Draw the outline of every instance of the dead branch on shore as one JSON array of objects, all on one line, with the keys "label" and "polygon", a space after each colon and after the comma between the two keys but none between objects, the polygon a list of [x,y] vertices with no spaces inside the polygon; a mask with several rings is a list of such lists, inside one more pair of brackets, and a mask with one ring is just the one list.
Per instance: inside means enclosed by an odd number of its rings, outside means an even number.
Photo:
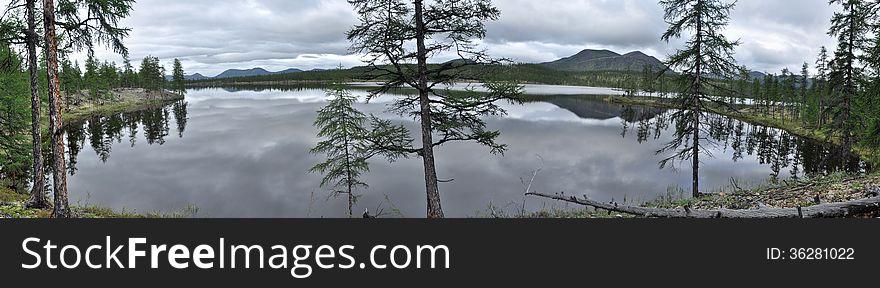
[{"label": "dead branch on shore", "polygon": [[808,207],[786,208],[765,208],[745,210],[720,209],[714,210],[692,210],[687,206],[681,209],[672,209],[654,208],[620,205],[613,203],[602,203],[590,200],[586,197],[580,198],[573,196],[566,196],[562,194],[552,195],[540,193],[528,193],[527,195],[542,197],[615,212],[653,218],[838,218],[877,214],[880,210],[880,196],[846,202],[828,203]]}]

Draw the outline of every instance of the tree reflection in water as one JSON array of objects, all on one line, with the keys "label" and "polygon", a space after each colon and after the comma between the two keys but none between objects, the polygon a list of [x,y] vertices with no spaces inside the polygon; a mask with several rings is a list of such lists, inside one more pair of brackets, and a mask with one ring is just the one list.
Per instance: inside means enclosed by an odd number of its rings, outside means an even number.
[{"label": "tree reflection in water", "polygon": [[[781,172],[787,169],[792,178],[796,179],[808,175],[823,175],[841,171],[855,173],[867,171],[871,168],[852,153],[843,153],[837,147],[795,135],[787,131],[748,123],[721,115],[711,114],[703,122],[707,128],[706,139],[716,148],[724,152],[732,152],[732,160],[736,162],[747,156],[754,156],[761,165],[770,165],[773,179],[778,179]],[[659,112],[623,105],[621,116],[623,124],[621,136],[626,137],[635,130],[635,138],[640,143],[660,139],[664,132],[672,133],[676,123],[670,123],[670,111]]]},{"label": "tree reflection in water", "polygon": [[69,175],[75,175],[77,168],[77,158],[87,141],[89,146],[94,150],[100,160],[105,163],[109,160],[114,142],[122,144],[123,136],[127,136],[127,140],[132,148],[137,145],[139,130],[143,129],[143,135],[148,145],[165,145],[165,139],[169,134],[172,116],[175,124],[178,137],[183,138],[187,121],[187,104],[183,99],[169,105],[137,111],[120,113],[108,116],[94,116],[84,121],[67,125],[65,131],[69,147],[68,152],[69,165],[68,169]]}]

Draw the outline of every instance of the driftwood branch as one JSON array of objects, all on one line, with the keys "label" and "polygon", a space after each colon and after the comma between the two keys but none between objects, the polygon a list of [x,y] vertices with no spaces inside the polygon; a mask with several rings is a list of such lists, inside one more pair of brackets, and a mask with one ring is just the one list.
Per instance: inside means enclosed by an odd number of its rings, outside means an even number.
[{"label": "driftwood branch", "polygon": [[615,212],[653,218],[834,218],[849,217],[880,212],[880,196],[847,202],[829,203],[809,207],[787,208],[765,208],[746,210],[721,209],[713,210],[692,210],[687,207],[680,209],[673,209],[651,208],[602,203],[583,198],[571,196],[542,194],[543,193],[528,193],[527,195],[537,196]]}]

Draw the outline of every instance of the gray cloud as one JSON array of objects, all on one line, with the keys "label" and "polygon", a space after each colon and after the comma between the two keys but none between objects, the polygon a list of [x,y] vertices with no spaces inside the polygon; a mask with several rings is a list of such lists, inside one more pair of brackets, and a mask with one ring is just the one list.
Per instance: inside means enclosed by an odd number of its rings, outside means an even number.
[{"label": "gray cloud", "polygon": [[[360,57],[348,53],[349,44],[343,34],[358,21],[349,4],[342,0],[249,0],[245,1],[171,0],[138,1],[133,14],[122,23],[134,29],[127,42],[135,63],[148,54],[159,57],[167,64],[171,58],[180,58],[188,71],[213,75],[230,68],[249,68],[260,66],[274,71],[294,67],[304,69],[361,65]],[[521,0],[496,0],[495,4],[502,10],[501,20],[487,24],[488,34],[483,43],[494,56],[525,62],[549,61],[568,56],[586,48],[614,50],[623,53],[638,49],[663,59],[681,45],[682,40],[665,43],[658,39],[665,28],[662,10],[656,0],[549,0],[543,1]],[[828,6],[825,0],[784,1],[739,0],[726,33],[732,39],[740,39],[742,43],[735,56],[741,63],[757,70],[778,71],[785,67],[797,68],[805,61],[812,63],[820,46],[833,46],[833,40],[826,35],[829,19],[835,8]],[[100,48],[97,57],[120,63],[121,58]]]}]

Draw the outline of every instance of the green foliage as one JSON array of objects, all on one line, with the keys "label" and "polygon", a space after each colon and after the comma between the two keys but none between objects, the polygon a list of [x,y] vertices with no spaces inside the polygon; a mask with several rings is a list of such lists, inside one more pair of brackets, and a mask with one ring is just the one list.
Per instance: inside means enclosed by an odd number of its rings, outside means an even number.
[{"label": "green foliage", "polygon": [[13,190],[21,191],[26,188],[29,177],[31,157],[30,150],[30,108],[28,78],[28,74],[22,70],[23,65],[21,60],[15,52],[7,46],[1,46],[0,51],[0,88],[0,179],[8,179],[6,185]]},{"label": "green foliage", "polygon": [[100,86],[99,65],[100,65],[92,53],[90,53],[85,63],[85,71],[83,75],[83,81],[85,84],[86,88],[89,92],[90,97],[97,99],[101,93]]},{"label": "green foliage", "polygon": [[128,88],[135,87],[139,85],[138,73],[134,69],[131,64],[130,60],[126,55],[124,58],[122,75],[121,73],[120,78],[122,87]]},{"label": "green foliage", "polygon": [[660,2],[665,12],[665,19],[670,26],[660,39],[667,41],[680,37],[685,31],[691,34],[684,47],[671,56],[666,64],[670,67],[681,69],[683,75],[679,78],[682,91],[676,94],[674,101],[679,109],[671,115],[675,124],[675,138],[657,153],[675,150],[673,155],[661,161],[661,168],[677,160],[693,160],[693,197],[699,196],[699,158],[702,149],[703,141],[701,124],[704,120],[707,103],[723,103],[716,96],[729,94],[732,90],[712,78],[720,78],[728,79],[741,73],[733,58],[734,49],[740,43],[727,40],[721,31],[728,23],[730,12],[735,5],[719,0],[665,0]]},{"label": "green foliage", "polygon": [[138,77],[140,81],[140,86],[148,91],[161,91],[165,86],[165,69],[161,66],[158,57],[147,56],[142,60]]},{"label": "green foliage", "polygon": [[362,172],[368,171],[368,166],[366,160],[369,145],[364,138],[369,134],[365,126],[366,115],[354,108],[355,97],[340,87],[326,92],[332,97],[327,106],[318,111],[318,116],[313,124],[320,129],[317,137],[327,138],[310,151],[316,154],[326,154],[328,160],[313,167],[312,171],[325,174],[320,186],[330,186],[334,189],[344,189],[345,194],[354,189],[366,187],[366,184],[357,180]]},{"label": "green foliage", "polygon": [[128,50],[123,43],[123,39],[128,36],[131,29],[119,26],[120,21],[130,15],[135,0],[58,0],[56,7],[57,24],[65,31],[67,45],[74,50],[81,51],[85,49],[91,51],[96,43],[104,44],[115,52],[124,55],[128,55]]},{"label": "green foliage", "polygon": [[[71,63],[69,59],[64,59],[61,64],[61,70],[59,74],[61,85],[62,90],[68,93],[68,94],[75,93],[83,89],[83,81],[82,72],[79,67],[78,63]],[[93,75],[94,77],[94,70]]]},{"label": "green foliage", "polygon": [[175,92],[182,95],[185,91],[185,85],[184,80],[185,82],[184,76],[185,77],[183,68],[181,63],[178,59],[174,59],[173,64],[173,70],[172,77],[171,90]]},{"label": "green foliage", "polygon": [[859,82],[863,75],[858,63],[863,56],[859,54],[867,48],[867,38],[871,29],[870,17],[877,17],[869,12],[872,8],[868,2],[863,0],[831,0],[829,4],[840,4],[843,9],[832,17],[829,35],[836,36],[838,41],[838,46],[834,54],[828,83],[832,93],[831,102],[828,108],[831,119],[832,128],[839,132],[843,139],[843,148],[847,150],[851,147],[853,135],[861,121],[853,115],[854,103],[859,94]]},{"label": "green foliage", "polygon": [[382,149],[386,145],[390,145],[402,147],[408,147],[412,141],[406,129],[400,126],[394,125],[389,121],[383,121],[373,117],[372,132],[365,127],[367,116],[355,108],[356,97],[353,96],[342,87],[336,87],[327,91],[328,96],[332,97],[327,105],[320,110],[314,124],[319,130],[318,136],[326,140],[320,142],[310,152],[314,154],[323,154],[327,157],[325,161],[314,166],[310,171],[323,174],[321,185],[331,187],[333,195],[347,194],[349,202],[349,216],[353,216],[353,207],[356,203],[357,196],[355,192],[360,189],[364,189],[369,186],[360,180],[362,174],[369,171],[368,159],[378,155],[384,156],[390,162],[406,156],[405,151]]}]

